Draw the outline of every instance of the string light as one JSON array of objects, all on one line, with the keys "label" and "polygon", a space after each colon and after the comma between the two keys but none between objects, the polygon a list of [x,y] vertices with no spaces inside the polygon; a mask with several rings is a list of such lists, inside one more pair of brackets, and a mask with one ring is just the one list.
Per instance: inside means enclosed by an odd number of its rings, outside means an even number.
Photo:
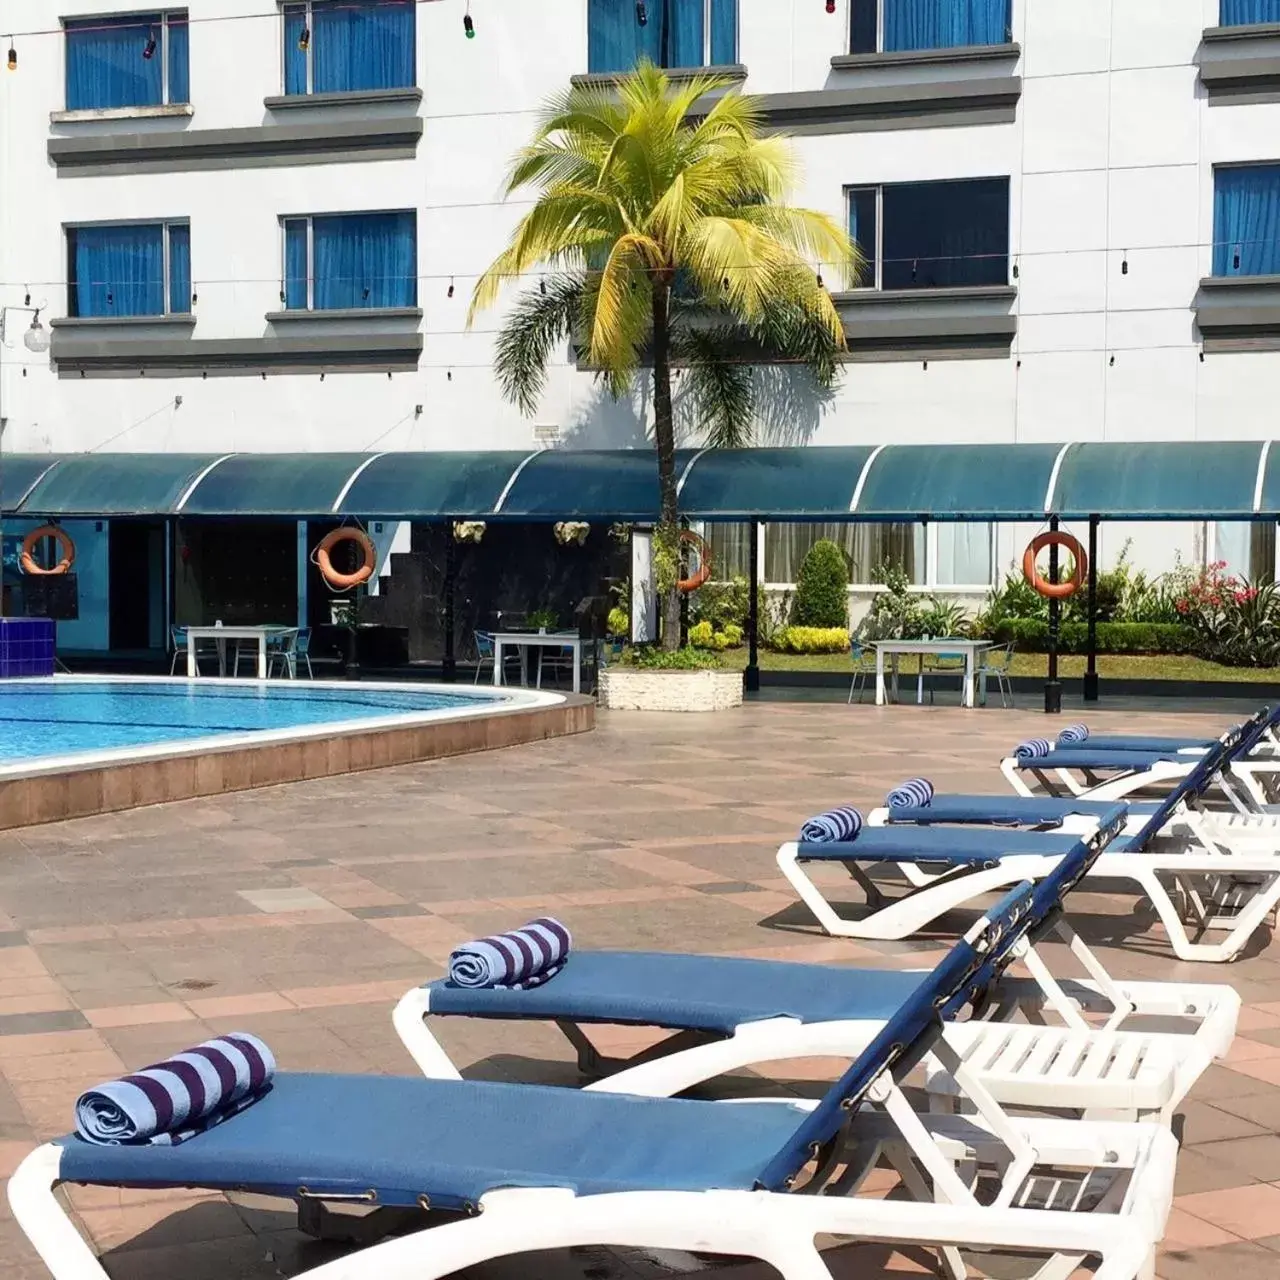
[{"label": "string light", "polygon": [[18,67],[18,55],[11,35],[10,37],[10,43],[7,55],[7,67],[10,72],[16,71]]},{"label": "string light", "polygon": [[297,43],[298,50],[305,53],[309,48],[311,38],[309,28],[304,26],[300,34]]},{"label": "string light", "polygon": [[648,19],[647,7],[644,0],[637,0],[635,7],[636,19],[639,26],[643,27],[647,25]]},{"label": "string light", "polygon": [[834,14],[836,11],[836,4],[835,0],[826,0],[825,10],[827,14]]},{"label": "string light", "polygon": [[463,22],[464,32],[467,39],[474,39],[475,35],[475,25],[470,13],[468,4],[468,10],[464,13]]},{"label": "string light", "polygon": [[157,43],[153,30],[148,33],[148,38],[144,47],[142,56],[146,60],[151,60],[154,56],[157,49]]},{"label": "string light", "polygon": [[447,290],[447,296],[450,300],[454,297],[455,289],[454,279],[451,276]]}]

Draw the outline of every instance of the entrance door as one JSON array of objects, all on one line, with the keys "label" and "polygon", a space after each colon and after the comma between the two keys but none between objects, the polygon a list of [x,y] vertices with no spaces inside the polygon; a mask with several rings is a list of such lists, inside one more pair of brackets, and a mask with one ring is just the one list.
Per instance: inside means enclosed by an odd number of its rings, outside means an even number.
[{"label": "entrance door", "polygon": [[140,651],[162,648],[164,643],[163,596],[163,523],[139,520],[112,520],[109,525],[109,643],[112,650]]}]

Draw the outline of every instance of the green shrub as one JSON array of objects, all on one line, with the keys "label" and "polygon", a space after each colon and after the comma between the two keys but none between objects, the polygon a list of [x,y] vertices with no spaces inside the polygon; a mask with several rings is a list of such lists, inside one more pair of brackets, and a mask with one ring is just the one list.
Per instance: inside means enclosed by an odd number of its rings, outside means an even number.
[{"label": "green shrub", "polygon": [[969,634],[970,623],[964,608],[958,604],[941,601],[930,595],[919,619],[920,634],[938,638],[958,638]]},{"label": "green shrub", "polygon": [[809,628],[847,628],[849,571],[843,552],[834,542],[822,538],[811,547],[804,560],[798,577],[791,619],[792,625]]},{"label": "green shrub", "polygon": [[619,606],[613,606],[607,615],[606,628],[610,637],[628,637],[630,633],[630,620],[628,610]]},{"label": "green shrub", "polygon": [[714,629],[709,621],[701,621],[690,627],[688,633],[688,641],[691,646],[702,649],[708,649],[713,648]]},{"label": "green shrub", "polygon": [[620,664],[647,669],[707,669],[720,667],[720,660],[715,653],[690,646],[668,652],[658,646],[631,646],[624,650],[619,660]]},{"label": "green shrub", "polygon": [[868,614],[859,628],[859,638],[867,640],[886,639],[917,638],[923,634],[922,620],[925,610],[920,597],[910,590],[912,584],[909,576],[901,566],[886,562],[873,569],[872,582],[885,588],[875,596]]},{"label": "green shrub", "polygon": [[743,627],[730,623],[724,626],[722,634],[726,642],[726,647],[735,648],[742,646],[744,635]]},{"label": "green shrub", "polygon": [[780,652],[799,654],[826,654],[847,652],[850,648],[850,637],[847,627],[814,627],[793,625],[779,630],[773,638],[772,647]]},{"label": "green shrub", "polygon": [[[1110,622],[1096,624],[1097,652],[1112,654],[1142,654],[1146,653],[1183,654],[1197,652],[1197,633],[1190,627],[1179,624],[1164,624]],[[990,636],[998,643],[1013,643],[1016,649],[1026,652],[1046,652],[1048,647],[1048,623],[1039,619],[1007,619],[994,628]],[[1070,621],[1060,625],[1058,649],[1060,653],[1086,653],[1088,646],[1088,629],[1085,623]]]},{"label": "green shrub", "polygon": [[728,625],[745,626],[749,609],[750,592],[748,580],[739,574],[728,582],[710,582],[701,587],[693,594],[690,604],[691,620],[696,623],[708,622],[714,631],[722,631]]}]

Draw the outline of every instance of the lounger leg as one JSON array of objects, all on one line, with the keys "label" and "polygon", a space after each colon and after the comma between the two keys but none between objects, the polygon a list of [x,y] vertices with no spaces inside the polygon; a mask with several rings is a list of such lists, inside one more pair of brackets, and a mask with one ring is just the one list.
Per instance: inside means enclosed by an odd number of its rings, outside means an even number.
[{"label": "lounger leg", "polygon": [[27,1156],[9,1181],[8,1196],[14,1216],[55,1280],[109,1280],[106,1272],[70,1220],[53,1193],[60,1180],[61,1149],[51,1144],[40,1147]]},{"label": "lounger leg", "polygon": [[427,1027],[425,1021],[429,1011],[430,994],[427,988],[414,988],[399,1001],[392,1015],[393,1025],[403,1044],[418,1067],[427,1078],[461,1080],[461,1074]]}]

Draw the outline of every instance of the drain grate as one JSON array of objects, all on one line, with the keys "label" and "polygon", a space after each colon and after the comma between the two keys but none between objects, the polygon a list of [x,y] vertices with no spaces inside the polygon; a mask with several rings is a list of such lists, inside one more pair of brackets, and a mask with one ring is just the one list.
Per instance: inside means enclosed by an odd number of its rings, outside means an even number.
[{"label": "drain grate", "polygon": [[181,980],[170,985],[172,990],[189,991],[201,991],[208,990],[217,984],[212,981],[193,978]]}]

